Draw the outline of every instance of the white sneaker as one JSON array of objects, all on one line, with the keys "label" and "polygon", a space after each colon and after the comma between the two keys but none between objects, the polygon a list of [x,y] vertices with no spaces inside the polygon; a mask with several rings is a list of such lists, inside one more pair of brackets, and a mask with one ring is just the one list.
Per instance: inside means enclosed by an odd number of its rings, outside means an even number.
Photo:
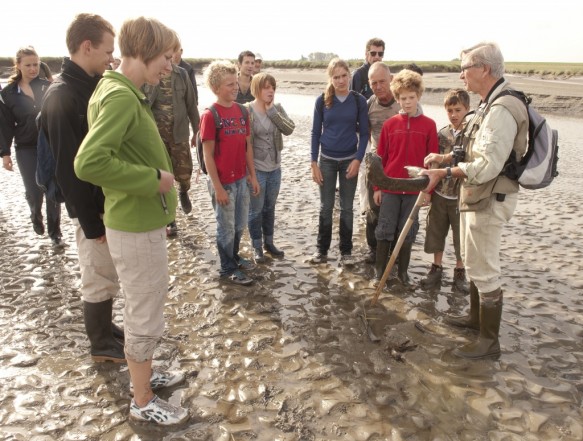
[{"label": "white sneaker", "polygon": [[161,425],[171,425],[183,423],[188,419],[189,415],[187,409],[173,405],[163,400],[155,395],[153,399],[144,407],[138,407],[133,398],[130,407],[130,418],[135,420],[151,422]]},{"label": "white sneaker", "polygon": [[[184,379],[184,374],[181,372],[161,372],[152,370],[150,381],[150,386],[153,391],[166,387],[169,387],[181,383]],[[133,395],[134,391],[133,385],[130,380],[130,393]]]}]

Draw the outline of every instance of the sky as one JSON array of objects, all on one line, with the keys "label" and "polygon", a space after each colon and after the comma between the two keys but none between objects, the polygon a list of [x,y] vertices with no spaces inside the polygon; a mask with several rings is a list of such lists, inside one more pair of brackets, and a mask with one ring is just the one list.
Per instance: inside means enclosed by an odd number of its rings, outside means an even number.
[{"label": "sky", "polygon": [[182,0],[138,1],[116,0],[27,0],[25,9],[18,1],[5,1],[0,11],[2,18],[0,28],[0,56],[14,56],[20,46],[33,45],[41,57],[66,55],[65,34],[68,25],[77,13],[88,12],[100,14],[118,29],[125,19],[142,15],[156,18],[179,33],[186,58],[235,58],[243,50],[259,52],[264,60],[299,59],[313,52],[334,53],[345,59],[364,58],[366,40],[372,37],[382,38],[386,44],[385,61],[446,61],[458,58],[461,50],[482,41],[493,41],[499,44],[506,61],[555,62],[583,62],[583,29],[580,12],[580,0],[495,0],[481,1],[439,0],[398,1],[382,0],[333,1],[315,0],[247,0],[243,2],[228,0]]}]

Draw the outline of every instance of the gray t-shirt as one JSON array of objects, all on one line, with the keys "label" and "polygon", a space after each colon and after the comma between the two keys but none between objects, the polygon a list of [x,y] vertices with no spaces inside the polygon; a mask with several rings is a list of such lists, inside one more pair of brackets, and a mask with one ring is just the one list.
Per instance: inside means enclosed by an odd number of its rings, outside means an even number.
[{"label": "gray t-shirt", "polygon": [[369,125],[371,133],[372,144],[371,151],[376,152],[382,127],[384,122],[393,116],[398,114],[400,107],[398,103],[393,99],[388,105],[384,105],[379,102],[377,97],[374,94],[368,101],[368,105]]}]

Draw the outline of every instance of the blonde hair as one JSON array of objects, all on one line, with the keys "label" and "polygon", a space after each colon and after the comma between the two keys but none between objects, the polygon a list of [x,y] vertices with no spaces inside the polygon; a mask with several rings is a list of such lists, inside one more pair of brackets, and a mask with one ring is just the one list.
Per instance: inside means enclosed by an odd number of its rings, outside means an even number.
[{"label": "blonde hair", "polygon": [[391,91],[396,99],[398,99],[401,93],[411,91],[415,92],[420,98],[424,90],[422,76],[416,72],[408,69],[404,69],[394,76],[390,86]]},{"label": "blonde hair", "polygon": [[156,19],[143,17],[139,17],[134,19],[129,19],[124,22],[120,30],[118,39],[121,56],[141,59],[147,65],[151,61],[170,49],[174,53],[180,46],[180,41],[176,32],[166,26]]},{"label": "blonde hair", "polygon": [[327,108],[331,108],[333,103],[333,98],[335,94],[335,89],[332,82],[333,73],[336,68],[342,68],[346,70],[350,77],[350,71],[348,63],[346,61],[339,58],[333,58],[329,63],[327,68],[328,82],[327,86],[325,90],[324,99],[324,103]]},{"label": "blonde hair", "polygon": [[261,92],[268,84],[272,86],[275,92],[276,86],[276,82],[275,78],[271,75],[267,73],[259,73],[254,75],[253,75],[250,87],[251,93],[256,99],[259,96]]},{"label": "blonde hair", "polygon": [[223,80],[226,75],[232,74],[236,75],[238,71],[237,66],[233,63],[227,60],[215,60],[209,64],[205,70],[203,75],[206,86],[214,92],[216,92],[220,86]]},{"label": "blonde hair", "polygon": [[[37,53],[33,46],[27,46],[21,48],[18,50],[14,59],[13,74],[10,76],[8,81],[9,83],[18,82],[22,79],[22,71],[18,68],[18,64],[21,62],[23,57],[28,56],[34,56],[38,57]],[[39,60],[39,67],[40,65],[40,58]]]}]

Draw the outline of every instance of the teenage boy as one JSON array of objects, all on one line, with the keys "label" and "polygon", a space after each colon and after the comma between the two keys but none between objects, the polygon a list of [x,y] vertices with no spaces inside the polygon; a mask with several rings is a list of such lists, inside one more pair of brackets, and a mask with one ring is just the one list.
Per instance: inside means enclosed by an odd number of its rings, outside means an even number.
[{"label": "teenage boy", "polygon": [[83,301],[83,312],[86,331],[90,342],[90,353],[94,362],[125,362],[124,347],[113,335],[123,340],[123,331],[112,324],[112,304],[120,289],[117,273],[110,254],[103,221],[104,205],[104,195],[100,187],[78,179],[73,168],[73,162],[80,145],[88,131],[87,110],[89,100],[104,72],[113,60],[115,31],[111,24],[98,15],[82,13],[76,16],[67,29],[66,41],[70,56],[63,61],[62,72],[47,90],[41,110],[41,128],[46,136],[56,162],[55,176],[65,200],[65,205],[75,227],[81,282],[80,290]]},{"label": "teenage boy", "polygon": [[[379,139],[377,153],[382,159],[383,168],[387,176],[395,178],[409,178],[405,166],[414,166],[423,167],[425,157],[429,154],[438,152],[438,143],[436,123],[422,113],[418,104],[423,91],[422,77],[417,73],[410,70],[402,70],[393,79],[390,87],[393,95],[401,107],[400,113],[387,120],[383,125]],[[380,206],[378,223],[375,232],[377,243],[375,268],[377,279],[381,278],[388,261],[391,247],[396,231],[400,234],[417,200],[418,192],[407,192],[375,189],[374,202]],[[403,243],[398,256],[398,277],[404,285],[409,285],[408,269],[412,248],[418,229],[418,219],[416,218]]]},{"label": "teenage boy", "polygon": [[242,51],[238,57],[238,65],[239,73],[237,81],[238,87],[238,92],[235,101],[241,104],[253,101],[255,99],[250,90],[252,76],[255,68],[255,56],[253,52],[249,51]]},{"label": "teenage boy", "polygon": [[217,100],[213,105],[219,116],[222,128],[217,132],[213,113],[208,109],[202,114],[200,128],[201,139],[203,144],[204,160],[208,175],[208,187],[217,221],[217,246],[220,259],[220,275],[222,279],[238,285],[251,285],[254,281],[241,270],[251,270],[256,266],[250,261],[239,256],[239,248],[243,230],[247,224],[250,196],[247,182],[248,178],[254,195],[258,194],[260,189],[255,172],[248,114],[243,112],[243,107],[235,102],[238,93],[237,76],[237,67],[229,61],[218,60],[211,63],[205,71],[205,84],[216,96]]},{"label": "teenage boy", "polygon": [[[425,243],[424,247],[425,253],[434,253],[434,261],[427,276],[420,281],[421,287],[429,290],[440,289],[443,269],[442,262],[445,243],[449,228],[451,225],[456,261],[456,266],[454,270],[453,289],[466,294],[469,290],[460,248],[460,217],[458,207],[458,194],[460,182],[458,178],[442,179],[437,185],[431,199],[431,204],[427,216]],[[464,120],[469,110],[470,102],[469,94],[463,89],[452,89],[445,95],[444,104],[450,124],[439,131],[439,154],[444,155],[449,155],[453,148],[465,125]],[[446,164],[441,163],[438,168],[446,167]]]}]

